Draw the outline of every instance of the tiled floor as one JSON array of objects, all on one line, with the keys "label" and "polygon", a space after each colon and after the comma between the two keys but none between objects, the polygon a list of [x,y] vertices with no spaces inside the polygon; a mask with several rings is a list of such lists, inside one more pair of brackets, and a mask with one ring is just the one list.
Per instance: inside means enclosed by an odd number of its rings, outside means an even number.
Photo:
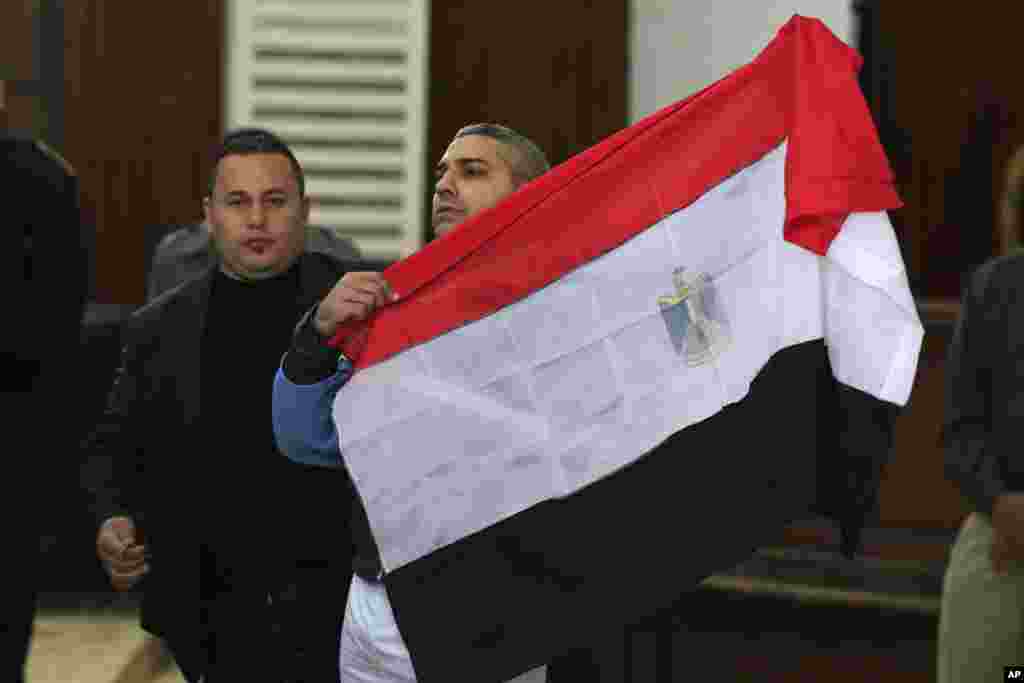
[{"label": "tiled floor", "polygon": [[[632,657],[638,661],[670,660],[672,672],[692,670],[698,661],[719,667],[718,680],[748,680],[748,672],[767,669],[775,673],[765,680],[792,682],[810,680],[930,681],[934,679],[935,641],[943,565],[884,562],[861,556],[855,561],[809,550],[761,551],[738,568],[711,578],[703,589],[683,597],[661,643],[669,654],[644,645],[643,637],[632,637]],[[183,683],[183,679],[158,646],[138,627],[137,602],[108,593],[84,601],[56,595],[42,600],[28,666],[28,683]],[[655,676],[633,679],[654,682]],[[543,679],[535,673],[530,683]]]},{"label": "tiled floor", "polygon": [[133,613],[98,610],[73,612],[43,611],[38,615],[27,667],[27,683],[182,683],[183,679],[173,664],[163,654],[158,641],[152,639],[139,628],[137,616]]},{"label": "tiled floor", "polygon": [[[27,683],[183,683],[183,678],[161,648],[158,640],[151,638],[139,628],[135,613],[113,612],[104,610],[84,611],[76,612],[47,611],[38,615],[27,667]],[[545,676],[543,667],[516,679],[514,683],[543,683]]]}]

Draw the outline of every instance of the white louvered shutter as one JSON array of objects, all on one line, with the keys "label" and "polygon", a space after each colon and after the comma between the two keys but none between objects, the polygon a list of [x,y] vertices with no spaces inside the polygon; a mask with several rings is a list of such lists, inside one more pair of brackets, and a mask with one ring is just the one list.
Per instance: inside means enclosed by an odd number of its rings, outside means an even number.
[{"label": "white louvered shutter", "polygon": [[228,128],[251,125],[273,130],[291,146],[304,169],[312,205],[310,224],[333,228],[340,236],[352,238],[367,259],[392,261],[412,253],[422,245],[426,120],[428,0],[229,0],[226,86],[226,117]]}]

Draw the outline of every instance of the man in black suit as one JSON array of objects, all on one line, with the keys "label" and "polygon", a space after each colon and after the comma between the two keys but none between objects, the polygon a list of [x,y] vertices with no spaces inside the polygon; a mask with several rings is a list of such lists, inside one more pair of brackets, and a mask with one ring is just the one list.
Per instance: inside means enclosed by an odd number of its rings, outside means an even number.
[{"label": "man in black suit", "polygon": [[342,276],[345,267],[325,255],[303,253],[309,206],[301,168],[287,146],[267,130],[245,129],[228,134],[217,152],[204,212],[219,258],[204,274],[167,291],[134,313],[126,325],[124,351],[104,417],[86,442],[89,460],[82,477],[92,495],[98,524],[97,552],[117,590],[139,587],[143,591],[142,626],[165,640],[188,681],[337,681],[338,633],[351,561],[348,543],[326,538],[326,532],[345,540],[352,488],[345,474],[293,465],[278,454],[270,420],[271,384],[296,322]]},{"label": "man in black suit", "polygon": [[[341,468],[341,457],[330,411],[334,395],[352,375],[352,363],[326,344],[341,324],[354,319],[363,319],[393,299],[390,287],[378,273],[348,273],[300,324],[275,383],[275,426],[285,454],[299,462]],[[440,237],[471,216],[500,202],[524,184],[548,171],[549,165],[545,155],[531,140],[508,128],[493,124],[473,124],[460,129],[438,164],[432,227]],[[357,497],[352,526],[355,551],[351,598],[340,632],[342,681],[415,682],[412,660],[390,608],[379,554],[362,504]],[[585,647],[559,659],[560,675],[566,680],[590,680],[592,652]],[[545,681],[545,667],[539,667],[512,680],[522,683]],[[451,662],[453,680],[458,680],[458,662]],[[329,425],[327,435],[320,430]]]},{"label": "man in black suit", "polygon": [[[14,313],[6,330],[3,355],[4,407],[9,445],[35,444],[33,451],[7,470],[2,498],[8,505],[1,511],[13,535],[8,537],[9,544],[3,585],[5,613],[0,632],[0,680],[21,682],[35,611],[39,555],[38,494],[45,484],[39,463],[65,455],[75,446],[64,439],[61,430],[40,433],[53,417],[51,398],[67,372],[67,362],[75,357],[88,285],[88,246],[79,215],[76,177],[71,165],[41,142],[9,133],[0,125],[0,173],[5,193],[4,249],[0,249],[7,274],[22,272],[22,278],[7,289],[5,309]],[[2,79],[0,80],[0,116],[4,111]]]}]

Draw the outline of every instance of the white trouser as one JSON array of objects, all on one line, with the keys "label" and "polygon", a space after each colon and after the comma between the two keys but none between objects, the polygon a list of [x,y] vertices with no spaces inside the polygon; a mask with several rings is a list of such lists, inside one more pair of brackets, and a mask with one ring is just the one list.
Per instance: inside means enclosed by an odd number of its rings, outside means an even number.
[{"label": "white trouser", "polygon": [[[356,575],[352,579],[346,610],[340,637],[340,683],[415,683],[416,679],[410,656],[399,631],[383,584],[367,582]],[[544,683],[546,676],[546,667],[541,666],[515,678],[508,683]]]}]

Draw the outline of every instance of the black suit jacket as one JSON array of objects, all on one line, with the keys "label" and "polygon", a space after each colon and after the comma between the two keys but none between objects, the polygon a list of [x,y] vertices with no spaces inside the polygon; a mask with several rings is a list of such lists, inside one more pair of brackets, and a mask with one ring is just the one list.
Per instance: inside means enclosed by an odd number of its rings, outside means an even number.
[{"label": "black suit jacket", "polygon": [[20,681],[31,630],[39,572],[37,566],[41,514],[25,512],[38,509],[40,499],[53,499],[45,492],[42,467],[66,467],[67,457],[76,443],[66,417],[59,414],[50,399],[65,383],[69,365],[78,359],[79,332],[88,285],[88,239],[79,217],[76,176],[67,162],[36,141],[0,133],[0,181],[4,187],[5,207],[0,226],[0,272],[13,281],[5,281],[4,309],[6,314],[2,359],[3,388],[1,392],[8,443],[22,453],[5,472],[0,508],[10,557],[19,560],[8,563],[4,596],[6,629],[0,629],[0,681]]},{"label": "black suit jacket", "polygon": [[[5,274],[22,273],[21,280],[10,283],[5,303],[12,322],[4,339],[5,394],[41,396],[55,385],[62,373],[67,352],[73,353],[77,344],[88,286],[88,240],[79,216],[76,177],[65,161],[34,140],[0,134],[0,174],[10,200],[2,223],[4,246],[0,251]],[[29,409],[28,402],[18,401],[12,406],[17,411]]]},{"label": "black suit jacket", "polygon": [[[97,523],[117,514],[133,517],[152,555],[151,570],[143,581],[143,627],[170,640],[187,641],[202,632],[200,547],[192,532],[204,528],[203,505],[197,505],[204,480],[204,458],[217,456],[202,446],[213,442],[208,420],[201,419],[208,406],[201,405],[201,341],[214,274],[213,269],[165,293],[134,313],[126,324],[122,358],[104,416],[85,444],[87,451],[82,479],[91,496]],[[288,539],[269,534],[266,540],[267,559],[283,557],[297,567],[320,566],[330,569],[337,581],[347,585],[351,562],[348,522],[352,488],[344,472],[289,465],[291,475],[268,488],[266,503],[294,522]],[[307,309],[321,299],[344,272],[344,265],[322,254],[305,254],[300,261],[300,309]],[[239,486],[256,486],[243,471],[239,473]],[[224,491],[225,504],[231,504],[232,491]],[[332,603],[329,608],[337,613],[343,607]],[[273,377],[267,377],[267,392],[271,391]],[[231,428],[227,415],[224,428]]]}]

